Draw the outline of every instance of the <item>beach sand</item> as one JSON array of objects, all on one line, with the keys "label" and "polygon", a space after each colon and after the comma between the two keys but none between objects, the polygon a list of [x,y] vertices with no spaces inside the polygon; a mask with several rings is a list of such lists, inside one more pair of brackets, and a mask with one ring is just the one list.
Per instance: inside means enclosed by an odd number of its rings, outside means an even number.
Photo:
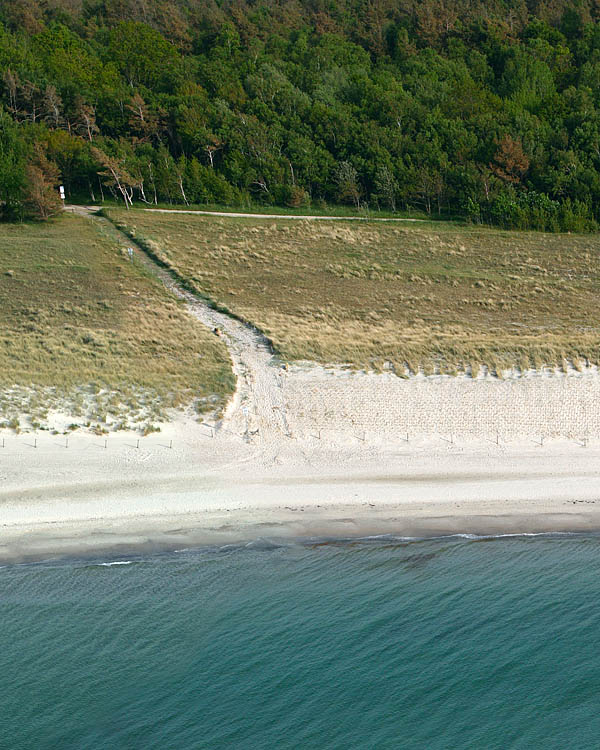
[{"label": "beach sand", "polygon": [[50,414],[46,432],[19,434],[0,432],[0,560],[30,560],[65,554],[86,554],[127,549],[181,548],[194,544],[225,544],[265,537],[353,537],[385,533],[417,537],[455,533],[479,534],[600,531],[600,376],[596,369],[510,373],[499,379],[483,372],[477,378],[440,376],[400,378],[393,374],[357,373],[305,363],[282,366],[259,331],[213,309],[192,295],[136,248],[139,260],[185,303],[199,323],[218,330],[228,347],[239,385],[222,419],[205,424],[181,414],[147,437],[117,431],[104,438],[78,431],[68,437],[50,434],[53,427],[60,431],[71,421],[68,414]]},{"label": "beach sand", "polygon": [[564,438],[500,442],[453,437],[453,443],[440,436],[409,438],[409,442],[385,445],[347,439],[324,445],[317,439],[303,441],[282,437],[276,447],[223,432],[212,438],[209,428],[181,419],[165,427],[164,432],[139,439],[128,433],[111,434],[104,449],[104,438],[86,434],[72,434],[66,449],[64,436],[37,435],[35,449],[33,435],[6,435],[0,459],[0,560],[36,560],[68,554],[81,555],[151,549],[178,549],[201,544],[231,544],[263,538],[345,538],[384,534],[418,537],[460,533],[479,535],[493,534],[592,531],[600,529],[600,439],[589,439],[586,443]]}]

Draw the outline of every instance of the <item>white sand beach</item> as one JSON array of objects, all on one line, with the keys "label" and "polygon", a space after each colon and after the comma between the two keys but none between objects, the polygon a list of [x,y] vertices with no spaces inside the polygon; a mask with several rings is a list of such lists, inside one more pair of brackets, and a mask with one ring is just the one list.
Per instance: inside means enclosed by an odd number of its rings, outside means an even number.
[{"label": "white sand beach", "polygon": [[84,434],[71,436],[67,449],[62,436],[39,436],[36,448],[30,435],[6,437],[0,465],[0,558],[26,560],[68,552],[80,554],[124,547],[180,548],[199,543],[227,543],[264,537],[345,537],[389,533],[410,536],[425,536],[452,533],[486,534],[600,529],[600,440],[590,440],[586,447],[568,439],[553,439],[539,446],[532,440],[504,444],[421,438],[404,445],[370,445],[362,441],[325,447],[306,440],[301,446],[282,437],[279,446],[266,449],[233,437],[213,438],[200,425],[180,423],[168,426],[164,433],[140,439],[128,434],[110,435],[105,449],[103,438]]},{"label": "white sand beach", "polygon": [[202,543],[224,544],[263,537],[345,537],[388,533],[410,536],[592,530],[600,529],[600,436],[594,404],[600,403],[600,380],[596,374],[520,378],[508,381],[439,378],[402,380],[390,375],[331,374],[320,368],[283,370],[271,364],[240,376],[240,389],[224,421],[213,427],[182,416],[148,437],[122,432],[103,437],[77,432],[68,437],[41,432],[16,435],[5,430],[0,455],[0,558],[26,560],[66,553],[82,554],[125,548],[179,548]]},{"label": "white sand beach", "polygon": [[[400,378],[391,373],[357,373],[303,363],[285,367],[273,356],[268,341],[255,330],[213,309],[186,292],[140,253],[140,258],[181,298],[200,323],[218,329],[230,351],[239,386],[222,420],[205,424],[181,415],[147,438],[118,431],[105,438],[76,431],[69,438],[49,431],[16,435],[6,429],[0,437],[0,559],[26,560],[66,553],[81,554],[125,547],[178,548],[200,543],[225,543],[267,536],[336,537],[391,533],[409,536],[593,530],[600,529],[600,377],[596,369],[509,374],[502,380],[483,373],[478,378],[441,376]],[[66,424],[68,415],[55,414],[55,425]]]}]

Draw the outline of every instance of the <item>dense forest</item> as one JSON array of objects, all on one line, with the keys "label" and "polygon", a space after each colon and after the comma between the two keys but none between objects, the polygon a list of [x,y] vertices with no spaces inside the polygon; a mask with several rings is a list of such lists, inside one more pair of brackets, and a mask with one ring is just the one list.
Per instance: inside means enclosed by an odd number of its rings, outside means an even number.
[{"label": "dense forest", "polygon": [[600,216],[600,2],[553,0],[76,0],[3,0],[0,5],[0,214],[7,220],[53,215],[59,205],[57,186],[64,183],[68,199],[100,201],[110,196],[124,202],[248,205],[254,203],[297,207],[335,203],[393,211],[409,209],[512,227],[578,231],[596,229]]}]

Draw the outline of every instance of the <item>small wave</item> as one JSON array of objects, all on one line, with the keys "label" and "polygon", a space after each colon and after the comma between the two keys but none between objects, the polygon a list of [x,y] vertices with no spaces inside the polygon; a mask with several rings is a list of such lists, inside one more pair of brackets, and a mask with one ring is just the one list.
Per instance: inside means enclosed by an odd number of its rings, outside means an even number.
[{"label": "small wave", "polygon": [[98,566],[107,567],[115,566],[128,565],[133,564],[133,561],[114,561],[112,562],[105,562],[97,563]]},{"label": "small wave", "polygon": [[511,533],[488,535],[494,538],[513,537],[522,537],[553,536],[569,534],[569,532],[515,532]]},{"label": "small wave", "polygon": [[396,542],[421,542],[451,539],[464,539],[470,541],[516,537],[537,537],[570,536],[577,535],[577,532],[572,532],[547,531],[543,532],[521,532],[501,533],[479,534],[467,532],[461,532],[428,536],[406,536],[391,534],[380,534],[355,537],[344,537],[337,539],[328,539],[328,541],[339,543],[363,541]]},{"label": "small wave", "polygon": [[341,538],[337,540],[329,540],[340,543],[361,541],[398,542],[402,543],[436,541],[436,540],[463,539],[469,541],[489,540],[506,538],[537,537],[548,537],[590,535],[590,532],[546,531],[540,532],[519,532],[501,533],[479,534],[467,532],[460,532],[427,536],[403,536],[391,534],[368,535],[368,536]]},{"label": "small wave", "polygon": [[589,535],[589,532],[582,533],[576,532],[550,531],[545,531],[541,532],[522,532],[500,533],[485,534],[459,533],[451,534],[436,538],[460,538],[468,540],[486,540],[508,538],[535,537],[548,537]]},{"label": "small wave", "polygon": [[439,538],[457,538],[469,540],[478,540],[495,539],[511,537],[538,536],[547,536],[552,534],[548,532],[514,532],[512,533],[479,534],[471,533],[458,533],[447,535]]},{"label": "small wave", "polygon": [[[380,534],[363,536],[355,538],[348,537],[348,541],[387,541],[400,542],[421,541],[423,537],[405,536],[401,536],[387,533],[389,534]],[[345,539],[340,540],[345,542]]]}]

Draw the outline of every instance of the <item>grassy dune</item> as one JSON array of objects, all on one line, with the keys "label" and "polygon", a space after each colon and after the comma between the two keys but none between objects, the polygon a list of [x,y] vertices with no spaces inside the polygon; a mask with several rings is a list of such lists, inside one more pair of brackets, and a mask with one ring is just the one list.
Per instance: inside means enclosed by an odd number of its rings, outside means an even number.
[{"label": "grassy dune", "polygon": [[348,363],[356,367],[393,367],[397,373],[440,370],[451,373],[484,365],[495,371],[511,367],[524,368],[600,361],[600,313],[597,302],[600,291],[600,236],[504,231],[439,223],[413,225],[215,218],[110,209],[110,216],[143,242],[203,294],[263,329],[284,358]]},{"label": "grassy dune", "polygon": [[60,407],[66,398],[74,414],[102,426],[119,420],[129,425],[162,417],[164,408],[195,401],[200,408],[220,407],[235,385],[226,348],[183,310],[180,304],[138,262],[129,262],[121,239],[111,226],[68,215],[49,224],[0,225],[0,416],[6,420],[26,411],[34,422],[43,424],[48,408]]}]

